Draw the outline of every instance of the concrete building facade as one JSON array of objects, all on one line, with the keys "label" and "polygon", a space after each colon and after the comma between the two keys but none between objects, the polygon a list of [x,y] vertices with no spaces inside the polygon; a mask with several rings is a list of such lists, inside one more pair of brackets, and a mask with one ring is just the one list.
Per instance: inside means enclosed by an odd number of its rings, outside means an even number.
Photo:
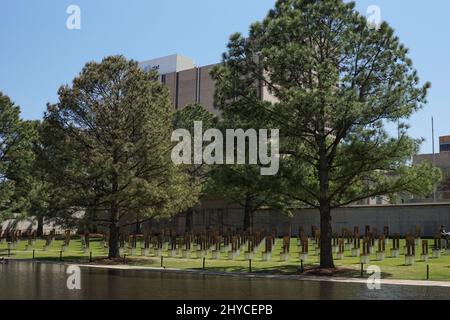
[{"label": "concrete building facade", "polygon": [[428,154],[418,155],[413,158],[413,163],[418,164],[427,161],[433,164],[441,169],[443,174],[443,180],[439,186],[437,186],[436,195],[436,201],[450,201],[450,136],[444,136],[439,138],[440,146],[440,152],[435,154]]},{"label": "concrete building facade", "polygon": [[439,138],[440,146],[440,153],[450,153],[450,136],[443,136]]},{"label": "concrete building facade", "polygon": [[210,73],[215,64],[199,67],[196,66],[194,60],[177,54],[169,56],[146,61],[139,64],[145,72],[154,69],[159,70],[160,80],[170,91],[172,99],[172,103],[175,109],[181,109],[190,104],[200,104],[211,113],[215,115],[220,115],[220,111],[214,106],[214,92],[215,88],[213,79],[211,78]]},{"label": "concrete building facade", "polygon": [[[398,234],[403,236],[408,233],[415,233],[417,225],[421,227],[423,237],[432,237],[439,233],[439,229],[442,224],[450,227],[450,202],[445,203],[435,203],[419,204],[350,206],[332,210],[332,223],[333,233],[341,234],[343,229],[353,229],[356,225],[362,233],[367,225],[377,229],[380,235],[383,231],[384,227],[388,225],[391,235]],[[244,214],[243,208],[225,199],[211,199],[203,200],[201,205],[196,208],[194,215],[193,228],[198,231],[209,229],[220,230],[235,230],[242,229]],[[310,234],[311,228],[320,226],[320,218],[319,211],[315,209],[301,209],[296,211],[292,218],[272,210],[258,210],[254,216],[254,230],[265,230],[270,231],[275,228],[280,236],[291,232],[292,235],[297,235],[300,227]],[[185,231],[185,215],[179,215],[170,220],[158,222],[155,221],[144,227],[154,230],[169,228],[181,234]]]},{"label": "concrete building facade", "polygon": [[[200,67],[196,66],[194,60],[190,58],[176,54],[170,56],[144,61],[139,64],[144,71],[148,71],[153,69],[158,70],[160,76],[160,80],[169,90],[171,94],[173,104],[175,109],[181,109],[190,104],[197,104],[201,105],[207,110],[216,116],[220,116],[220,110],[214,104],[215,83],[209,74],[217,64],[213,64]],[[259,86],[260,94],[260,99],[268,101],[274,101],[275,99],[270,93],[267,87],[263,86]]]}]

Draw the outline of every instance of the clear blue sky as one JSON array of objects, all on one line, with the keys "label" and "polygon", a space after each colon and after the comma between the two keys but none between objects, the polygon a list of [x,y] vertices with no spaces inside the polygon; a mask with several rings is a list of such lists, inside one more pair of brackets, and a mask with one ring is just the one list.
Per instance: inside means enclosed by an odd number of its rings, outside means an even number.
[{"label": "clear blue sky", "polygon": [[[55,102],[57,90],[61,84],[70,83],[87,61],[96,60],[108,55],[121,54],[139,61],[175,53],[190,56],[200,65],[219,62],[230,34],[236,31],[246,33],[251,22],[262,19],[276,0],[122,0],[0,0],[0,90],[11,97],[22,109],[22,116],[26,119],[40,119],[47,102]],[[382,18],[392,25],[401,39],[411,50],[410,54],[422,80],[431,81],[433,86],[430,92],[428,105],[411,119],[411,136],[427,138],[421,150],[427,153],[431,152],[431,115],[435,117],[436,135],[450,134],[450,0],[421,1],[417,0],[357,0],[357,7],[364,15],[369,4],[380,6]],[[67,6],[75,4],[81,8],[81,30],[70,30],[66,28]]]}]

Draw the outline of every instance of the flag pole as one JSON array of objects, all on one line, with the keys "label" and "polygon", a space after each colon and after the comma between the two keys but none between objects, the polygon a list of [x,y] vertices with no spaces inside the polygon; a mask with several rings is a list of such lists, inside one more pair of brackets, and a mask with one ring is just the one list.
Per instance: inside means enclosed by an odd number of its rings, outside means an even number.
[{"label": "flag pole", "polygon": [[[433,162],[433,166],[437,165],[436,164],[435,147],[435,139],[434,122],[434,117],[432,117],[432,151],[433,157],[432,155]],[[437,186],[434,186],[433,193],[433,202],[437,202],[436,187]]]}]

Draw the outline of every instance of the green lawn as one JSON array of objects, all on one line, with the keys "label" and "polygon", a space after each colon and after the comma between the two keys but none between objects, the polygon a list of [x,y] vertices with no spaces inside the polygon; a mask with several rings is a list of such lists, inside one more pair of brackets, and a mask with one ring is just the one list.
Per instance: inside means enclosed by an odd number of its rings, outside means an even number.
[{"label": "green lawn", "polygon": [[[450,257],[443,250],[439,259],[431,259],[431,249],[428,263],[420,260],[421,249],[416,246],[416,263],[412,266],[404,266],[405,258],[402,254],[403,249],[399,258],[390,258],[391,241],[386,247],[386,259],[381,262],[376,260],[376,254],[371,255],[370,265],[380,266],[382,273],[382,278],[420,280],[426,280],[426,265],[430,265],[430,280],[450,280]],[[252,273],[297,274],[300,264],[296,239],[291,240],[290,261],[280,262],[280,255],[282,240],[278,239],[274,248],[271,261],[263,262],[261,258],[264,245],[260,247],[252,262]],[[249,272],[249,262],[244,259],[243,251],[235,261],[229,261],[223,253],[219,260],[212,260],[210,252],[206,258],[205,265],[206,270],[211,271],[234,272]],[[195,258],[195,252],[191,253],[191,259],[184,259],[180,256],[171,259],[165,251],[163,263],[166,268],[193,269],[202,269],[203,260]],[[60,261],[60,252],[63,241],[56,239],[48,251],[43,251],[45,240],[38,240],[34,247],[36,260]],[[80,240],[72,240],[68,250],[63,253],[63,260],[89,263],[89,253],[83,253]],[[346,251],[344,260],[335,260],[336,266],[351,269],[345,276],[352,277],[360,277],[360,271],[359,258],[351,258],[351,253]],[[161,260],[157,257],[140,257],[140,244],[136,250],[136,256],[131,257],[127,255],[126,260],[129,265],[160,267]],[[10,251],[10,257],[14,259],[31,259],[34,252],[25,250],[26,241],[21,241],[14,250]],[[90,248],[94,261],[106,257],[107,253],[100,245],[100,239],[91,239]],[[314,252],[313,246],[310,245],[308,261],[305,263],[305,267],[313,266],[318,264],[318,257]],[[0,243],[0,257],[7,257],[7,243]],[[400,247],[402,249],[405,241],[401,240]]]}]

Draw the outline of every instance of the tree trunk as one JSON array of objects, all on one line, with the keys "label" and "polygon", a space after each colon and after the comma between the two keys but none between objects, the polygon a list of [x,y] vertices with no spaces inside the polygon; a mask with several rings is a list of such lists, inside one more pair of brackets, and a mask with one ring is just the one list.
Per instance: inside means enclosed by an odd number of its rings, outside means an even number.
[{"label": "tree trunk", "polygon": [[120,257],[119,246],[119,242],[120,230],[118,222],[111,222],[110,227],[109,247],[109,251],[108,258],[118,258]]},{"label": "tree trunk", "polygon": [[43,230],[44,220],[43,216],[39,215],[37,218],[37,237],[42,237],[43,235]]},{"label": "tree trunk", "polygon": [[327,154],[325,140],[318,144],[320,145],[319,168],[320,195],[319,199],[320,205],[319,212],[320,210],[320,268],[334,268],[334,265],[332,249],[332,238],[331,215],[331,209],[329,195],[329,160]]},{"label": "tree trunk", "polygon": [[250,211],[246,206],[244,209],[244,216],[243,229],[244,231],[248,231],[251,227],[251,215]]},{"label": "tree trunk", "polygon": [[325,205],[320,207],[320,232],[321,230],[320,237],[320,268],[334,268],[334,265],[332,249],[332,238],[331,215],[331,211],[329,205]]},{"label": "tree trunk", "polygon": [[252,211],[250,202],[250,198],[248,194],[246,196],[244,208],[244,215],[243,230],[246,231],[251,231],[252,223]]},{"label": "tree trunk", "polygon": [[248,193],[245,195],[244,212],[244,231],[252,231],[253,227],[253,211],[251,202],[251,198],[249,194]]},{"label": "tree trunk", "polygon": [[111,206],[111,219],[110,226],[109,249],[109,253],[108,258],[116,258],[120,257],[119,246],[120,229],[119,224],[119,211],[115,203],[115,201],[114,200]]},{"label": "tree trunk", "polygon": [[140,234],[141,232],[141,222],[138,214],[136,217],[135,232],[135,234]]},{"label": "tree trunk", "polygon": [[117,200],[116,201],[115,196],[118,190],[118,176],[114,172],[112,180],[112,192],[113,198],[111,202],[110,217],[110,230],[109,249],[109,253],[108,258],[120,258],[119,246],[120,228],[119,221],[120,215],[119,208]]},{"label": "tree trunk", "polygon": [[[94,222],[91,226],[90,231],[95,234],[99,233],[98,232],[98,227],[96,222]],[[93,219],[91,220],[96,221],[98,217],[97,218],[97,214],[96,207],[94,207],[93,210]],[[96,202],[95,205],[96,206]]]},{"label": "tree trunk", "polygon": [[191,232],[193,228],[193,219],[194,211],[192,207],[186,210],[185,217],[185,226],[186,232]]}]

